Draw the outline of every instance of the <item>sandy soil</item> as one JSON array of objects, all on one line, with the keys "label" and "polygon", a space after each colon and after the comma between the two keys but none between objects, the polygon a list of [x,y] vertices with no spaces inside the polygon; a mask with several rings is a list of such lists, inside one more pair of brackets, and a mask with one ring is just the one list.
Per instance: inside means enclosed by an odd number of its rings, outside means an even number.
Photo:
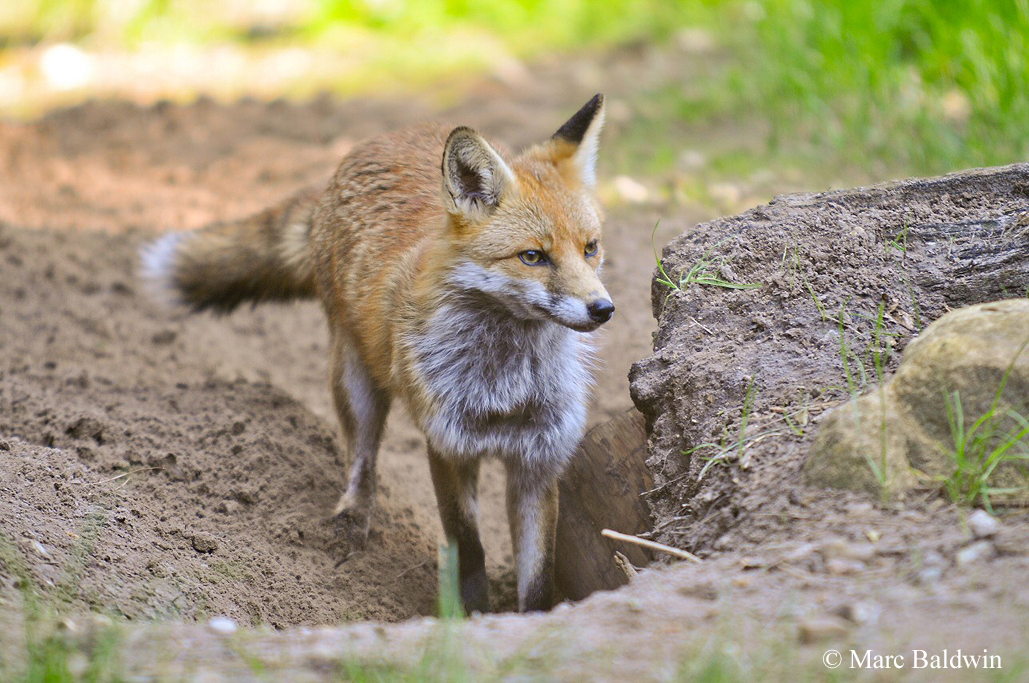
[{"label": "sandy soil", "polygon": [[[381,460],[382,500],[370,549],[342,564],[326,517],[341,489],[345,463],[327,385],[325,324],[317,304],[265,307],[221,318],[189,315],[156,304],[135,278],[137,249],[157,233],[246,216],[305,186],[324,182],[347,149],[361,138],[434,116],[476,126],[517,146],[544,139],[592,94],[591,69],[583,76],[573,64],[555,64],[546,88],[518,88],[485,82],[464,104],[441,113],[424,102],[339,102],[324,98],[308,104],[243,102],[225,107],[204,99],[191,106],[94,103],[56,112],[33,124],[0,124],[0,302],[0,433],[8,450],[0,461],[1,480],[11,493],[0,502],[3,532],[21,544],[41,543],[49,556],[29,552],[36,577],[49,581],[78,550],[86,526],[99,556],[111,559],[82,566],[85,603],[131,616],[227,614],[245,624],[318,624],[365,618],[396,620],[433,612],[439,527],[420,434],[399,409],[391,418]],[[648,353],[651,328],[647,290],[653,259],[649,234],[657,215],[617,213],[608,226],[605,278],[618,306],[617,318],[599,334],[601,362],[590,421],[595,424],[631,407],[626,376],[630,363]],[[483,533],[499,607],[511,606],[513,577],[499,466],[485,471]]]},{"label": "sandy soil", "polygon": [[[343,563],[327,516],[341,488],[345,463],[326,385],[326,333],[317,305],[268,306],[219,318],[171,311],[152,301],[134,277],[137,248],[158,233],[244,216],[312,183],[323,182],[352,143],[366,136],[435,115],[479,127],[517,146],[548,135],[602,84],[613,104],[609,134],[616,137],[628,97],[670,67],[653,68],[654,54],[633,51],[604,59],[539,65],[524,83],[485,82],[449,111],[418,101],[335,101],[137,106],[94,102],[26,124],[0,123],[0,529],[0,613],[19,604],[17,589],[27,578],[75,610],[97,610],[136,619],[172,616],[185,622],[131,632],[127,660],[135,672],[176,674],[226,666],[246,678],[248,646],[271,670],[321,676],[349,657],[416,661],[439,626],[425,618],[394,627],[358,625],[336,630],[292,628],[370,619],[386,623],[432,613],[436,593],[436,550],[441,536],[424,456],[424,441],[400,410],[391,418],[381,460],[381,496],[369,549]],[[736,487],[728,467],[714,479],[729,498],[694,499],[697,489],[669,488],[656,498],[663,538],[704,554],[706,563],[645,573],[629,587],[544,616],[487,616],[468,621],[462,637],[489,661],[552,667],[556,678],[578,681],[585,666],[601,678],[668,678],[710,638],[776,654],[787,641],[804,662],[820,653],[826,638],[869,647],[995,647],[1016,653],[1029,623],[1025,521],[1009,518],[991,543],[990,557],[956,560],[973,542],[961,512],[931,498],[886,508],[860,496]],[[701,212],[682,207],[613,207],[607,227],[605,278],[619,311],[600,336],[600,368],[590,420],[596,424],[632,406],[626,376],[632,363],[652,353],[650,229],[662,217],[658,245],[695,226]],[[511,605],[512,574],[498,468],[485,472],[483,527],[489,570],[501,608]],[[747,371],[722,358],[720,366],[736,379],[719,389],[714,375],[703,386],[712,395],[696,429],[698,439],[722,424],[732,429]],[[199,623],[223,614],[242,624],[287,629],[227,640]],[[733,357],[742,335],[687,350]],[[666,460],[660,463],[668,480],[690,471]],[[710,328],[713,323],[684,301],[682,309]],[[746,267],[756,269],[771,256],[755,252]],[[773,471],[776,452],[768,451],[761,471]],[[801,458],[794,443],[785,449],[794,464]],[[703,248],[711,229],[689,248]]]}]

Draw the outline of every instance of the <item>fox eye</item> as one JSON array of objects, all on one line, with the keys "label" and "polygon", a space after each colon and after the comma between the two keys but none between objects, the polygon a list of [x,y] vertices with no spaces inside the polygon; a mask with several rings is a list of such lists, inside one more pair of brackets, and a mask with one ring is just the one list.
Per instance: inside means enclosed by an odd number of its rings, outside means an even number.
[{"label": "fox eye", "polygon": [[547,264],[547,258],[544,252],[539,250],[526,250],[518,254],[521,261],[527,265],[532,266],[537,266]]},{"label": "fox eye", "polygon": [[599,245],[597,240],[590,240],[585,246],[585,257],[590,258],[596,255],[598,251]]}]

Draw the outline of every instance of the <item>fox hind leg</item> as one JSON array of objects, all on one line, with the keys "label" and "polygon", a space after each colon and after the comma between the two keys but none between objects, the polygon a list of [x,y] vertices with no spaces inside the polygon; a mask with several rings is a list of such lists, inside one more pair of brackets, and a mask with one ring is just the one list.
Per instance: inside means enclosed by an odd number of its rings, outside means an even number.
[{"label": "fox hind leg", "polygon": [[554,557],[558,510],[558,486],[556,477],[533,472],[522,463],[507,462],[507,488],[506,502],[516,563],[519,611],[546,611],[552,607],[554,596]]},{"label": "fox hind leg", "polygon": [[448,543],[457,546],[459,583],[462,602],[467,613],[489,611],[489,591],[484,552],[479,536],[478,519],[477,487],[480,461],[447,459],[429,447],[430,470],[442,523]]},{"label": "fox hind leg", "polygon": [[389,395],[375,385],[359,355],[343,335],[333,334],[331,364],[331,379],[334,402],[352,459],[347,486],[334,511],[338,534],[345,540],[349,551],[364,549],[367,542],[376,492],[376,461],[390,404]]}]

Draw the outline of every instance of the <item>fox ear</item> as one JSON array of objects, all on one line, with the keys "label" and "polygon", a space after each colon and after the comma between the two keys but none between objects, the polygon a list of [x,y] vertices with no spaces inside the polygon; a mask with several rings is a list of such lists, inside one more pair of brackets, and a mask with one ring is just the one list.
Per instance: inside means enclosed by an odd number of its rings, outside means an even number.
[{"label": "fox ear", "polygon": [[448,211],[472,218],[480,218],[489,214],[499,203],[504,193],[513,187],[515,182],[513,173],[507,164],[485,140],[469,127],[458,127],[451,132],[445,146],[442,163],[443,181],[443,198]]},{"label": "fox ear", "polygon": [[597,94],[563,125],[552,137],[552,145],[555,163],[570,162],[586,187],[593,188],[596,184],[596,164],[599,146],[599,137],[605,118],[604,95]]}]

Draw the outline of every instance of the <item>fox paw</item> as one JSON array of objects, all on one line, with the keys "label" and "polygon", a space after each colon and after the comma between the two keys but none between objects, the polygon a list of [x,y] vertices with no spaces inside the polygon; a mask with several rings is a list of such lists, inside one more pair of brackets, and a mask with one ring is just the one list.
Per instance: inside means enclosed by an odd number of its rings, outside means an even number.
[{"label": "fox paw", "polygon": [[360,508],[344,508],[332,518],[335,528],[335,534],[342,547],[343,557],[336,565],[341,565],[355,553],[365,549],[367,545],[370,531],[371,521],[370,511]]}]

